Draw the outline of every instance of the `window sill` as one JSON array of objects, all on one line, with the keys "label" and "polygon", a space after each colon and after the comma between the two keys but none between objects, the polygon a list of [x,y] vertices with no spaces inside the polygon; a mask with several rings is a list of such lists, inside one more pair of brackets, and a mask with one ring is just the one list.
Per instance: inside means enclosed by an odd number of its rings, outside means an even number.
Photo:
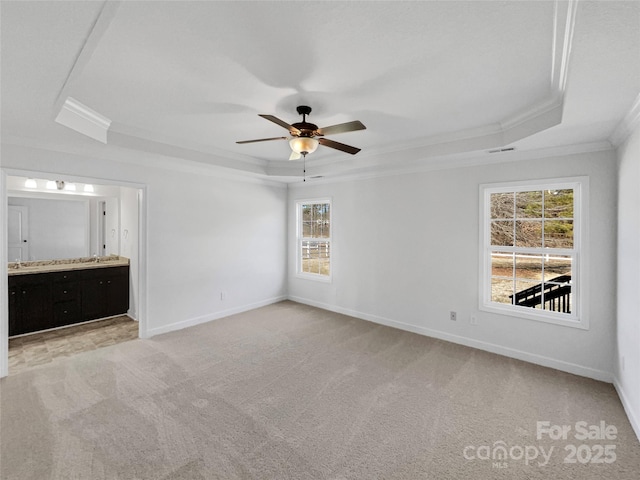
[{"label": "window sill", "polygon": [[330,274],[329,276],[317,274],[303,273],[296,273],[296,277],[299,278],[324,283],[332,283],[332,280]]},{"label": "window sill", "polygon": [[586,319],[571,315],[565,314],[555,314],[551,312],[546,312],[527,307],[522,307],[492,303],[483,303],[478,307],[481,311],[536,321],[585,330],[590,329]]}]

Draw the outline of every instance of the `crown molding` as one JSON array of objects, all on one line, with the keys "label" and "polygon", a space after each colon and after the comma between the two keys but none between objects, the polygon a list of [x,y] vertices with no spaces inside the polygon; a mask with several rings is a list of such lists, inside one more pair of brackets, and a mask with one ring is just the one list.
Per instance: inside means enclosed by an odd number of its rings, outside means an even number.
[{"label": "crown molding", "polygon": [[[565,91],[575,24],[578,0],[555,0],[554,9],[554,18],[552,60],[551,89],[561,96]],[[567,8],[561,8],[564,4]]]},{"label": "crown molding", "polygon": [[80,133],[103,143],[107,143],[107,132],[111,124],[111,120],[88,107],[72,97],[68,97],[65,101],[60,111],[55,119],[55,122],[72,129]]},{"label": "crown molding", "polygon": [[233,168],[256,170],[262,170],[269,164],[266,160],[211,147],[182,140],[172,137],[158,135],[143,129],[119,123],[113,123],[109,131],[108,140],[109,144],[152,153],[159,153],[180,158],[185,157],[211,164],[228,164]]},{"label": "crown molding", "polygon": [[[387,162],[386,167],[376,166],[353,168],[344,167],[337,172],[335,166],[328,168],[324,166],[311,166],[307,164],[306,173],[307,183],[315,183],[319,181],[326,183],[335,183],[385,177],[420,173],[433,171],[475,167],[495,164],[537,160],[555,157],[563,157],[580,154],[613,151],[612,145],[607,141],[557,146],[536,149],[507,151],[509,152],[491,153],[485,151],[468,152],[456,155],[434,157],[417,161]],[[291,175],[302,178],[299,172],[291,173]],[[314,180],[313,176],[321,176],[321,179]],[[280,170],[279,175],[285,175],[284,171]]]},{"label": "crown molding", "polygon": [[616,147],[620,146],[631,134],[636,129],[640,126],[640,94],[637,95],[630,109],[613,131],[608,140]]},{"label": "crown molding", "polygon": [[122,0],[111,0],[105,1],[97,17],[90,30],[80,51],[76,57],[58,94],[54,106],[54,111],[59,111],[62,107],[62,105],[69,95],[69,93],[80,77],[84,68],[88,63],[115,16],[117,11],[122,3]]},{"label": "crown molding", "polygon": [[[97,146],[98,150],[91,150],[68,148],[68,144],[54,144],[50,142],[24,137],[3,135],[1,144],[2,148],[3,163],[2,170],[13,169],[11,161],[3,160],[14,158],[19,163],[23,151],[29,156],[46,158],[48,162],[52,162],[52,154],[59,154],[67,158],[74,158],[81,159],[85,164],[87,159],[103,160],[126,166],[160,169],[172,172],[181,172],[236,181],[277,187],[286,188],[285,179],[281,180],[270,178],[262,168],[255,171],[239,170],[236,165],[232,168],[190,159],[154,152],[148,150],[128,149],[123,146]],[[119,172],[127,171],[125,169],[113,168],[114,176],[100,177],[105,180],[119,183],[128,182],[128,178],[118,177]],[[58,172],[70,177],[76,174],[72,172]],[[23,166],[15,166],[23,170]]]}]

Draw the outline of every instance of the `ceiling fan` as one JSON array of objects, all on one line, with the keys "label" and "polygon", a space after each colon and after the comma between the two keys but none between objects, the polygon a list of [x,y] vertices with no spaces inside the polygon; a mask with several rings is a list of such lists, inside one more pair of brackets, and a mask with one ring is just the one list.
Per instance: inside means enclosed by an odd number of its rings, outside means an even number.
[{"label": "ceiling fan", "polygon": [[277,140],[288,140],[292,151],[289,160],[295,160],[314,152],[317,148],[319,144],[345,152],[353,155],[359,152],[361,149],[325,138],[324,136],[366,129],[365,125],[359,121],[355,121],[319,128],[314,124],[306,122],[306,116],[310,114],[312,110],[310,106],[297,106],[297,112],[304,117],[301,122],[289,124],[278,118],[272,115],[259,114],[259,116],[279,125],[285,128],[289,131],[290,137],[277,137],[240,141],[235,143],[241,144]]}]

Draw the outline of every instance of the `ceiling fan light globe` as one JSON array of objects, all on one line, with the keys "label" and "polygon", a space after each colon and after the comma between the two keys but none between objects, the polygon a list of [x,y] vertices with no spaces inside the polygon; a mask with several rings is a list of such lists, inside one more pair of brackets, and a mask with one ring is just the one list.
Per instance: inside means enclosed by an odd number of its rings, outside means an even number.
[{"label": "ceiling fan light globe", "polygon": [[307,155],[305,154],[313,153],[317,148],[319,143],[317,139],[310,137],[294,137],[289,141],[292,151],[297,153]]}]

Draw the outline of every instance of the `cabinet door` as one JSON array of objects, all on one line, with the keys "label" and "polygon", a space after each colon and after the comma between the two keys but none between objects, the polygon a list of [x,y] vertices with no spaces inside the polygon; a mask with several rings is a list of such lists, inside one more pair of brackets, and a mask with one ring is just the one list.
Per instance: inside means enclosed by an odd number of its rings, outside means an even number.
[{"label": "cabinet door", "polygon": [[55,326],[53,321],[51,287],[49,283],[30,283],[22,286],[18,286],[17,293],[20,314],[16,321],[16,334],[32,332],[52,328]]},{"label": "cabinet door", "polygon": [[125,271],[123,270],[114,275],[107,278],[107,282],[108,316],[125,314],[129,307],[129,286],[128,269]]},{"label": "cabinet door", "polygon": [[82,320],[85,321],[101,318],[105,316],[107,311],[106,278],[98,276],[90,276],[82,280]]},{"label": "cabinet door", "polygon": [[17,335],[17,323],[19,316],[18,293],[18,289],[14,286],[10,286],[8,293],[8,306],[9,328],[9,336]]}]

